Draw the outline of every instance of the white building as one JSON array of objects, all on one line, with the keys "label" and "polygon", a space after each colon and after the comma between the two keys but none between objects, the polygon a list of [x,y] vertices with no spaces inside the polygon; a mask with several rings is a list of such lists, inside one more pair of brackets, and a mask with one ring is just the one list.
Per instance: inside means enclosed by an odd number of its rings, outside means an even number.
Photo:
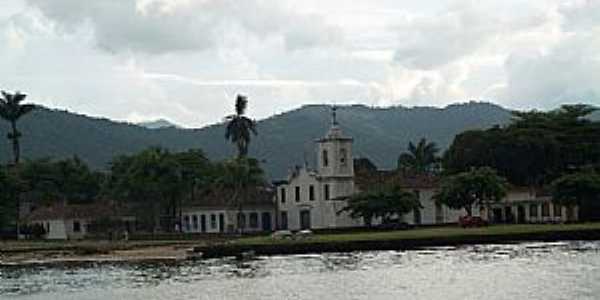
[{"label": "white building", "polygon": [[244,232],[250,232],[271,231],[275,229],[275,207],[273,201],[273,192],[267,189],[249,191],[241,206],[233,203],[228,203],[227,199],[232,199],[232,194],[222,191],[203,196],[197,202],[186,205],[182,208],[182,230],[186,233],[230,233],[235,232],[240,229]]},{"label": "white building", "polygon": [[135,222],[135,217],[129,216],[120,216],[116,217],[113,208],[109,205],[105,203],[81,204],[70,204],[60,203],[52,206],[41,207],[34,210],[25,218],[26,223],[30,225],[40,225],[44,228],[45,234],[43,238],[47,239],[62,240],[73,240],[82,239],[88,237],[90,233],[90,225],[96,221],[105,218],[118,218],[123,224],[127,230],[131,230]]}]

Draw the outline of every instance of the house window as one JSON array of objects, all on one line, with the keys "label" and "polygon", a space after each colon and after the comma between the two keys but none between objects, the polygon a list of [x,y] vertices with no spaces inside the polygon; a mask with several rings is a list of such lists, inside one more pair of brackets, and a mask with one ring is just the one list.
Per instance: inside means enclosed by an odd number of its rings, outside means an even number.
[{"label": "house window", "polygon": [[185,215],[187,216],[184,216],[184,227],[186,231],[189,231],[190,229],[190,220],[189,215]]},{"label": "house window", "polygon": [[300,188],[301,187],[297,186],[295,188],[295,201],[298,202],[300,201]]},{"label": "house window", "polygon": [[323,167],[328,167],[328,163],[329,161],[328,156],[328,152],[327,150],[323,150],[322,153],[322,161]]},{"label": "house window", "polygon": [[217,218],[215,214],[211,214],[210,217],[211,230],[212,229],[216,229],[217,227]]},{"label": "house window", "polygon": [[286,201],[286,192],[285,188],[281,188],[280,192],[281,196],[280,195],[281,203],[285,203]]},{"label": "house window", "polygon": [[311,185],[309,187],[309,200],[311,201],[315,200],[315,192],[314,187],[315,186]]},{"label": "house window", "polygon": [[280,228],[282,230],[287,230],[288,228],[288,216],[286,211],[281,211]]},{"label": "house window", "polygon": [[343,148],[344,149],[340,149],[340,162],[342,166],[346,166],[347,160],[347,150]]},{"label": "house window", "polygon": [[559,204],[555,204],[554,203],[553,208],[554,217],[562,217],[562,206],[558,205]]},{"label": "house window", "polygon": [[328,184],[325,184],[324,187],[324,199],[326,200],[330,200],[330,188]]},{"label": "house window", "polygon": [[531,204],[529,208],[529,216],[532,218],[537,218],[538,214],[538,205],[536,204]]},{"label": "house window", "polygon": [[254,229],[257,228],[258,228],[258,213],[252,212],[254,213],[250,213],[249,218],[249,227]]},{"label": "house window", "polygon": [[244,213],[238,213],[237,216],[238,224],[239,228],[245,228],[246,226],[246,217]]},{"label": "house window", "polygon": [[81,232],[81,225],[79,221],[74,221],[73,224],[73,232]]},{"label": "house window", "polygon": [[197,215],[193,215],[192,218],[192,226],[193,230],[198,230],[198,217]]},{"label": "house window", "polygon": [[549,212],[549,204],[547,203],[543,203],[542,206],[542,217],[549,217],[550,213]]}]

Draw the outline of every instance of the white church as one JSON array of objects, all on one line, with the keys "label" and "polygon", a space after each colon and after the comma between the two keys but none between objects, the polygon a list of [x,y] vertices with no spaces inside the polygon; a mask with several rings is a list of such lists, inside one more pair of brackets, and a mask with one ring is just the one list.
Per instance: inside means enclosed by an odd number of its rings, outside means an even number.
[{"label": "white church", "polygon": [[[334,107],[331,127],[324,137],[316,141],[317,165],[315,170],[311,169],[306,166],[295,168],[285,181],[281,181],[276,184],[276,202],[278,226],[281,230],[326,229],[363,226],[363,220],[351,218],[348,213],[337,213],[348,204],[345,200],[339,200],[356,193],[362,187],[366,188],[372,178],[390,177],[396,173],[383,171],[361,172],[355,175],[355,162],[352,151],[353,139],[344,135],[336,119],[336,111]],[[432,177],[403,180],[397,183],[404,187],[417,193],[423,208],[412,213],[401,217],[402,221],[411,224],[439,224],[455,222],[462,213],[436,204],[432,197],[438,184]]]}]

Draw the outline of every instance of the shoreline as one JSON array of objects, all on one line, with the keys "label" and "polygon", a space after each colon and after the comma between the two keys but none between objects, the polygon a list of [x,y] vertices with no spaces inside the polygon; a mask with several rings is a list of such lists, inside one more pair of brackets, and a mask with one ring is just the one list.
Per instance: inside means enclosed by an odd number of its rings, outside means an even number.
[{"label": "shoreline", "polygon": [[486,244],[505,244],[527,242],[551,242],[581,240],[600,240],[600,223],[584,223],[578,224],[532,225],[495,225],[487,227],[465,229],[454,226],[393,231],[366,231],[341,233],[317,234],[302,239],[290,240],[275,239],[269,236],[251,237],[244,237],[236,239],[225,239],[218,242],[205,240],[167,240],[116,242],[102,241],[18,241],[8,242],[0,245],[0,267],[50,266],[65,265],[80,265],[100,263],[174,263],[191,260],[229,257],[250,258],[257,256],[287,255],[340,252],[400,250],[414,250],[432,247],[455,247],[463,245]]},{"label": "shoreline", "polygon": [[[369,233],[355,234],[357,239],[335,240],[328,240],[328,236],[315,236],[300,240],[275,240],[271,238],[241,240],[234,243],[194,247],[194,251],[202,254],[202,259],[229,257],[243,257],[247,252],[257,256],[292,255],[316,253],[347,252],[359,251],[414,250],[432,247],[471,245],[478,244],[505,244],[527,242],[550,242],[584,240],[600,240],[600,223],[591,223],[589,227],[584,224],[562,225],[531,225],[536,229],[535,226],[548,226],[543,230],[535,230],[520,232],[494,233],[493,226],[482,228],[470,228],[466,229],[456,228],[450,229],[459,233],[446,236],[428,236],[428,232],[434,232],[435,228],[420,236],[416,234],[406,237],[402,234],[411,235],[410,230],[389,233],[390,238],[368,238]],[[520,225],[500,225],[506,228]],[[563,226],[563,228],[552,228],[552,226]],[[426,229],[414,229],[415,232]],[[398,233],[398,237],[393,237],[394,233]],[[491,228],[487,233],[487,228]]]}]

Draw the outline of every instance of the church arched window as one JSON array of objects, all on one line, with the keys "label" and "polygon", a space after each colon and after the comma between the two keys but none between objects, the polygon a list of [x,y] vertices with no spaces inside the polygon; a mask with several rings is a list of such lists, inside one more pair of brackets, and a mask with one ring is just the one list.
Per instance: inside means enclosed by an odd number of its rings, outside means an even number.
[{"label": "church arched window", "polygon": [[342,166],[345,166],[347,162],[347,150],[345,148],[341,148],[343,149],[340,149],[340,162]]},{"label": "church arched window", "polygon": [[322,163],[324,167],[327,167],[328,165],[329,160],[328,157],[328,152],[327,150],[323,150],[322,153]]}]

